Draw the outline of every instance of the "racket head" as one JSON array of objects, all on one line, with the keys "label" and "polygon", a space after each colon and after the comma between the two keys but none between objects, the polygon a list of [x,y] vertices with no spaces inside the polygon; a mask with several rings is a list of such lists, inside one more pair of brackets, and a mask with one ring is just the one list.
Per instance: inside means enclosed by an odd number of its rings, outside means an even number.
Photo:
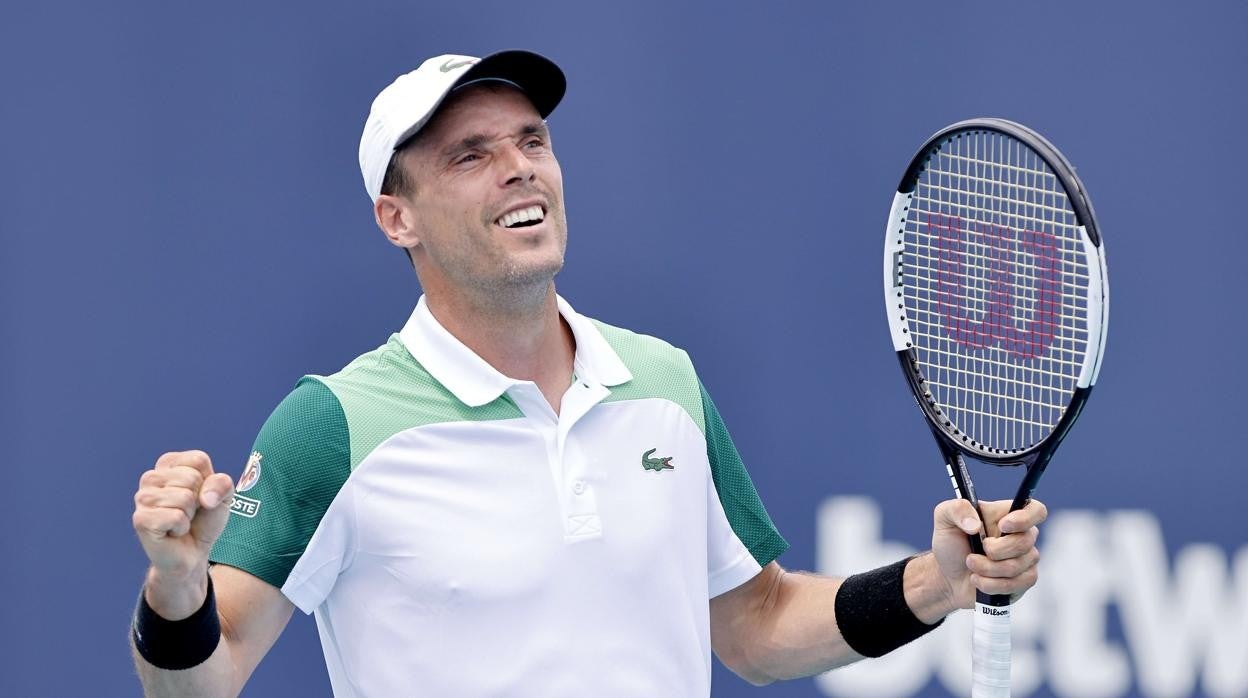
[{"label": "racket head", "polygon": [[884,256],[884,292],[893,344],[909,386],[937,438],[967,455],[998,465],[1030,463],[1045,449],[1051,453],[1073,422],[1096,381],[1104,349],[1108,315],[1108,289],[1101,234],[1087,192],[1069,162],[1052,144],[1028,127],[1003,119],[985,118],[958,122],[938,131],[920,147],[906,169],[896,193],[886,229]]}]

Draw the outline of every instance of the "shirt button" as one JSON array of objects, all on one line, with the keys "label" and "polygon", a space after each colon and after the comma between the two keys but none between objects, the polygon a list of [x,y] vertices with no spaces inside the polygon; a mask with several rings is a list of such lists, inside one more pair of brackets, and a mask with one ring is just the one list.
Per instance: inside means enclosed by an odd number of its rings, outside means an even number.
[{"label": "shirt button", "polygon": [[578,495],[580,495],[584,493],[586,486],[583,481],[578,480],[574,483],[573,488],[573,492]]}]

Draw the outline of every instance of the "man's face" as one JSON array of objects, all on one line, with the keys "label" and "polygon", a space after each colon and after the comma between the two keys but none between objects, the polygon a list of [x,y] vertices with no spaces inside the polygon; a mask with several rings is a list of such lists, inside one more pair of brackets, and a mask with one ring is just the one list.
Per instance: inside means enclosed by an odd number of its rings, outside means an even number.
[{"label": "man's face", "polygon": [[445,290],[507,294],[544,287],[562,267],[567,235],[560,167],[552,151],[547,127],[528,99],[516,89],[495,84],[465,88],[448,99],[403,158],[415,188],[409,200],[420,240],[411,253],[427,292],[439,283],[450,287]]}]

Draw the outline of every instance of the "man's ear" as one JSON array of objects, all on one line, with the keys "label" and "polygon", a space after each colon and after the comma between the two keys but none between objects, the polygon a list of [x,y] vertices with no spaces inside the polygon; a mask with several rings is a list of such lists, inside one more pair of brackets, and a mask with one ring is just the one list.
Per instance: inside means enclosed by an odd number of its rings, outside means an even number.
[{"label": "man's ear", "polygon": [[389,241],[397,247],[408,249],[419,245],[420,241],[417,218],[411,202],[403,197],[383,194],[379,196],[374,206],[375,220]]}]

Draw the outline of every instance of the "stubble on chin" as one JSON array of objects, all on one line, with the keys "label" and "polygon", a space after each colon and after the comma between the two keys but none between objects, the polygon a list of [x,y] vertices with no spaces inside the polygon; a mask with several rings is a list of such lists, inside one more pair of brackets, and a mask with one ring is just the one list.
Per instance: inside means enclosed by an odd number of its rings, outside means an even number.
[{"label": "stubble on chin", "polygon": [[526,264],[513,260],[507,264],[502,274],[494,279],[492,283],[488,283],[488,292],[495,300],[507,305],[521,306],[539,303],[544,300],[555,277],[564,265],[564,258],[562,254],[557,259]]},{"label": "stubble on chin", "polygon": [[[554,277],[563,269],[566,253],[566,223],[559,219],[556,229],[553,233],[557,250],[509,250],[502,240],[493,236],[498,232],[492,222],[486,224],[488,242],[473,249],[468,245],[460,246],[453,255],[442,257],[440,265],[461,291],[479,297],[477,302],[517,310],[543,302],[549,293]],[[539,248],[551,243],[550,239],[536,244]]]}]

